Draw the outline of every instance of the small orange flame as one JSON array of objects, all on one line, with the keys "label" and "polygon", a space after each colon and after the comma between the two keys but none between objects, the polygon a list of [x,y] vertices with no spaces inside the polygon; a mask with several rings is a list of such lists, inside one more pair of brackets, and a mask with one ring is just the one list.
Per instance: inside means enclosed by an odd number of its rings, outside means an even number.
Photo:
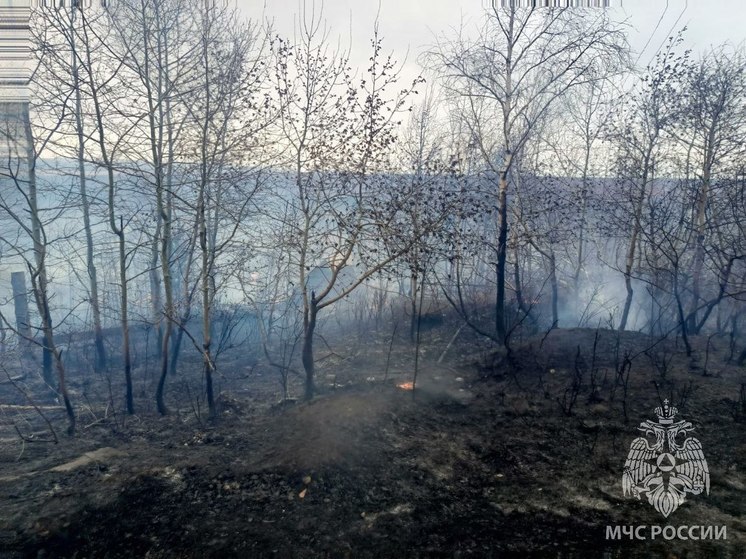
[{"label": "small orange flame", "polygon": [[405,390],[414,390],[414,383],[410,381],[411,382],[406,382],[397,384],[396,387]]}]

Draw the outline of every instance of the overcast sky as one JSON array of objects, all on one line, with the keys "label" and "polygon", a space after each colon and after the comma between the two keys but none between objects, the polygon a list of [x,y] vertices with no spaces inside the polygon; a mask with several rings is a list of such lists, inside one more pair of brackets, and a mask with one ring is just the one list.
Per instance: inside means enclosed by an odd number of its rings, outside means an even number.
[{"label": "overcast sky", "polygon": [[[697,53],[728,40],[739,44],[745,40],[746,2],[740,0],[611,0],[617,7],[611,10],[612,17],[627,21],[630,26],[630,41],[635,51],[642,51],[640,62],[647,65],[668,36],[685,25],[687,25],[686,44]],[[380,0],[380,29],[386,51],[393,52],[400,61],[409,51],[405,73],[406,77],[414,76],[420,71],[415,60],[426,46],[433,43],[434,37],[460,25],[461,21],[473,27],[479,22],[485,5],[489,5],[489,0]],[[374,0],[324,0],[323,5],[325,19],[334,39],[339,38],[344,46],[352,44],[353,64],[363,64],[369,55],[368,45],[379,4]],[[253,18],[265,17],[273,20],[277,31],[288,36],[292,34],[296,15],[300,10],[301,2],[297,0],[268,0],[266,7],[258,0],[236,0],[246,15]],[[307,7],[312,6],[312,0],[307,0]],[[321,0],[316,0],[316,5],[321,6]]]}]

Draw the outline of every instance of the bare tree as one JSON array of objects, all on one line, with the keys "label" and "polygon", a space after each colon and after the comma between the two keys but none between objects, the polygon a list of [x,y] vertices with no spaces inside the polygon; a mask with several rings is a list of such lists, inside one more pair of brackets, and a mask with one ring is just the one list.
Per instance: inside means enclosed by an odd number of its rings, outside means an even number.
[{"label": "bare tree", "polygon": [[464,119],[468,123],[482,155],[483,163],[490,171],[496,184],[496,202],[498,218],[495,271],[496,283],[495,312],[495,330],[498,338],[504,341],[506,334],[505,293],[508,238],[508,204],[509,174],[515,159],[533,137],[534,128],[558,100],[579,85],[598,80],[618,70],[626,58],[625,40],[621,29],[607,20],[605,16],[586,12],[581,15],[567,9],[500,7],[494,1],[476,38],[470,39],[463,28],[457,37],[441,39],[428,55],[429,62],[438,72],[445,86],[453,95],[466,98]]},{"label": "bare tree", "polygon": [[674,133],[687,149],[686,169],[687,175],[694,174],[693,181],[695,190],[692,221],[695,232],[692,271],[691,301],[688,308],[687,327],[691,333],[698,333],[701,326],[698,317],[698,308],[703,304],[703,289],[706,253],[711,230],[710,225],[714,216],[707,213],[718,205],[710,203],[714,195],[718,174],[725,170],[727,176],[732,157],[740,155],[746,134],[746,59],[742,47],[736,49],[722,46],[712,50],[702,57],[697,66],[687,76],[688,99],[681,128]]},{"label": "bare tree", "polygon": [[402,185],[402,189],[417,194],[413,196],[414,205],[406,208],[406,216],[399,227],[406,234],[403,239],[386,239],[389,244],[399,243],[414,239],[410,250],[401,256],[402,261],[409,278],[410,340],[414,343],[419,335],[419,324],[422,311],[419,301],[423,299],[428,273],[432,272],[436,262],[442,255],[439,248],[442,244],[430,226],[431,219],[444,213],[444,205],[452,194],[448,188],[452,169],[446,159],[444,137],[438,126],[436,110],[437,106],[436,94],[431,86],[421,103],[413,108],[408,126],[404,132],[400,147],[403,167],[406,172],[402,178],[410,184]]},{"label": "bare tree", "polygon": [[280,130],[287,147],[286,158],[292,165],[292,180],[295,192],[284,194],[289,211],[282,214],[293,223],[292,242],[292,265],[296,271],[291,281],[298,288],[303,316],[303,331],[301,357],[306,376],[305,397],[310,400],[315,394],[314,340],[319,312],[337,303],[410,248],[408,244],[389,254],[380,242],[402,202],[385,176],[387,160],[395,139],[396,117],[413,88],[406,89],[395,95],[388,94],[399,77],[393,58],[383,56],[377,30],[374,34],[369,66],[356,84],[346,55],[332,52],[328,45],[327,31],[323,29],[320,14],[310,13],[302,18],[296,44],[279,38],[274,44],[276,87],[281,107]]},{"label": "bare tree", "polygon": [[[25,253],[21,244],[3,235],[0,240],[23,261],[30,275],[32,292],[40,321],[40,330],[44,340],[36,343],[42,347],[44,356],[44,380],[50,387],[54,386],[51,369],[53,365],[57,376],[56,390],[62,398],[68,419],[68,434],[74,435],[76,427],[76,416],[67,388],[66,373],[61,354],[55,341],[47,267],[47,261],[49,245],[42,213],[46,210],[40,205],[37,181],[36,165],[47,141],[56,128],[52,126],[51,131],[45,138],[37,142],[32,128],[29,102],[16,103],[17,123],[14,127],[10,122],[0,133],[0,139],[6,156],[0,170],[0,179],[5,185],[0,192],[0,209],[27,238],[25,244],[31,243],[31,256]],[[2,316],[3,321],[7,327],[14,329],[11,323]]]},{"label": "bare tree", "polygon": [[[623,264],[621,268],[625,284],[626,296],[618,328],[622,330],[627,328],[634,293],[633,276],[639,252],[640,237],[643,225],[643,213],[657,174],[661,176],[666,168],[666,154],[671,149],[670,134],[680,113],[683,79],[688,67],[688,51],[678,55],[676,48],[682,41],[680,36],[670,38],[665,49],[656,58],[655,64],[642,75],[636,89],[630,93],[620,112],[612,122],[609,137],[614,140],[619,149],[617,156],[617,172],[620,178],[621,196],[613,196],[612,205],[621,207],[621,222],[609,220],[609,225],[628,237]],[[620,214],[612,211],[609,216]],[[608,234],[615,234],[607,229]]]},{"label": "bare tree", "polygon": [[180,185],[174,183],[175,164],[184,122],[184,109],[180,101],[194,86],[194,68],[198,65],[199,53],[197,41],[186,39],[198,37],[199,7],[186,5],[174,0],[133,0],[118,4],[118,9],[112,12],[114,55],[124,68],[122,86],[126,92],[129,105],[117,107],[122,117],[131,124],[126,146],[132,168],[128,172],[139,175],[142,181],[154,195],[154,208],[160,227],[157,231],[159,266],[165,299],[160,312],[165,321],[160,352],[160,373],[156,394],[157,410],[162,414],[167,413],[164,396],[170,356],[169,348],[176,318],[172,258],[175,189]]},{"label": "bare tree", "polygon": [[565,246],[566,257],[572,264],[571,275],[575,299],[580,299],[583,279],[589,272],[588,262],[593,249],[594,236],[592,211],[597,197],[596,182],[607,175],[606,151],[602,145],[612,111],[613,102],[620,93],[611,80],[600,80],[587,82],[575,89],[573,95],[565,96],[552,113],[550,122],[544,129],[542,136],[542,148],[552,153],[552,158],[548,163],[553,174],[566,178],[562,186],[575,210],[573,217],[576,233]]},{"label": "bare tree", "polygon": [[[208,407],[211,418],[216,414],[213,378],[216,368],[212,344],[212,318],[219,284],[215,280],[219,260],[226,251],[239,243],[237,234],[257,193],[259,180],[247,162],[257,155],[246,148],[257,145],[258,137],[269,121],[260,85],[264,77],[264,43],[262,30],[256,24],[242,25],[233,23],[238,19],[236,11],[224,7],[204,12],[202,16],[200,35],[199,85],[185,101],[187,110],[195,126],[194,143],[196,159],[199,163],[197,174],[196,227],[199,248],[202,327],[201,349]],[[241,149],[246,150],[240,158],[231,154]]]},{"label": "bare tree", "polygon": [[89,18],[86,11],[80,11],[82,22],[78,39],[78,47],[75,51],[76,63],[85,73],[86,91],[89,96],[93,112],[94,132],[97,153],[93,161],[104,169],[106,178],[107,222],[112,233],[117,238],[118,256],[118,275],[120,294],[119,315],[122,338],[122,359],[125,382],[125,405],[128,413],[134,414],[134,399],[132,381],[132,365],[130,335],[128,277],[128,252],[124,217],[117,208],[118,193],[122,189],[117,185],[115,161],[128,130],[117,117],[112,108],[119,99],[110,97],[110,83],[118,81],[121,62],[110,67],[101,63],[98,52],[112,53],[104,39],[103,32],[111,23],[108,14],[103,14],[100,18]]},{"label": "bare tree", "polygon": [[[85,127],[84,100],[83,96],[86,83],[86,68],[78,49],[83,21],[82,9],[43,10],[37,13],[41,23],[33,28],[38,32],[34,40],[43,53],[40,66],[35,73],[35,82],[46,86],[38,89],[52,113],[64,112],[72,119],[70,132],[75,138],[73,158],[77,161],[77,175],[80,206],[82,215],[87,276],[88,299],[92,314],[95,352],[94,369],[100,372],[107,364],[101,317],[98,275],[94,257],[95,242],[93,233],[91,204],[94,196],[90,195],[86,150],[89,134]],[[52,152],[65,157],[71,148],[63,119],[55,137],[51,138],[47,148]]]}]

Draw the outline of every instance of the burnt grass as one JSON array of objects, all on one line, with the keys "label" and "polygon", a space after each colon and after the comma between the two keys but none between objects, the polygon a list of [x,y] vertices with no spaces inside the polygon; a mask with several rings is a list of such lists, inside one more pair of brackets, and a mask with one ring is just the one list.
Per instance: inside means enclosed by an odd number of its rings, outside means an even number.
[{"label": "burnt grass", "polygon": [[[271,371],[253,367],[250,378],[223,385],[218,419],[207,420],[173,380],[169,394],[172,413],[162,418],[147,410],[129,418],[92,411],[75,438],[60,437],[60,443],[21,440],[14,428],[43,430],[34,412],[3,412],[0,482],[0,558],[31,557],[249,557],[350,558],[407,557],[688,558],[746,558],[746,525],[743,515],[746,494],[744,418],[739,413],[739,390],[746,377],[744,370],[726,362],[728,340],[695,338],[695,355],[688,358],[672,339],[655,345],[643,334],[573,329],[520,340],[509,357],[464,336],[441,364],[437,360],[453,331],[447,325],[427,337],[415,395],[395,385],[411,378],[411,346],[395,343],[392,368],[385,381],[381,363],[388,344],[365,344],[345,358],[329,358],[320,367],[320,395],[313,401],[276,404],[277,382]],[[659,395],[673,398],[703,444],[712,480],[710,495],[692,496],[666,520],[645,502],[622,496],[621,473],[629,446],[641,421],[653,418]],[[726,525],[726,541],[606,541],[606,525]],[[621,357],[632,358],[626,398],[615,376]],[[61,411],[46,412],[63,432]],[[241,369],[240,355],[222,367]],[[70,462],[94,451],[91,459],[70,466]]]}]

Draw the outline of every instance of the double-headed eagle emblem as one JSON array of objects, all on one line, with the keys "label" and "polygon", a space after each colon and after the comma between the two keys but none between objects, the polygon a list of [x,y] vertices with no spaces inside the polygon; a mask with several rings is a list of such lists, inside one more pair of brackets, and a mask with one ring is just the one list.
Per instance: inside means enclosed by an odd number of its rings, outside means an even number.
[{"label": "double-headed eagle emblem", "polygon": [[663,406],[655,409],[658,422],[645,420],[638,429],[645,434],[632,441],[627,459],[625,463],[622,481],[624,496],[633,495],[639,499],[646,493],[649,503],[666,518],[683,503],[688,492],[697,495],[704,491],[709,495],[710,483],[709,471],[700,441],[692,437],[686,437],[687,433],[695,429],[690,422],[681,420],[673,422],[678,410],[669,404],[669,400],[664,400]]}]

